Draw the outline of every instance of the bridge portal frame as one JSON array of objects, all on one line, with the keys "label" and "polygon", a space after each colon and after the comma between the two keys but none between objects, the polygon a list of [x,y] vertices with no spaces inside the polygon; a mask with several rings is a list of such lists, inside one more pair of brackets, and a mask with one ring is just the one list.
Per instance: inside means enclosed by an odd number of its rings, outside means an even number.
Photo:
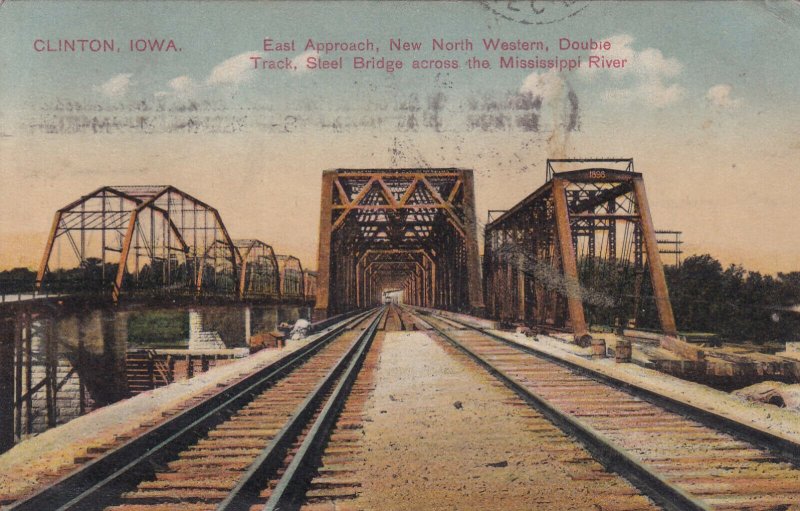
[{"label": "bridge portal frame", "polygon": [[[612,260],[618,257],[616,231],[618,222],[629,222],[634,225],[633,257],[635,266],[642,268],[645,253],[661,328],[666,335],[676,335],[676,327],[642,174],[634,172],[632,159],[548,159],[547,164],[547,182],[509,210],[497,216],[498,211],[492,211],[484,232],[485,240],[484,257],[485,301],[488,313],[492,318],[545,326],[562,326],[579,338],[589,333],[584,311],[586,290],[582,288],[579,278],[577,253],[579,238],[586,238],[586,251],[591,259],[598,255],[595,234],[605,230],[607,257]],[[564,165],[578,169],[558,172],[554,168]],[[611,167],[620,164],[624,165],[624,169]],[[560,274],[560,279],[553,279],[554,274]]]},{"label": "bridge portal frame", "polygon": [[[381,300],[381,291],[370,288],[378,272],[391,288],[420,287],[420,278],[429,283],[430,295],[417,295],[424,305],[483,313],[483,298],[478,247],[473,174],[471,169],[449,168],[398,168],[394,169],[337,169],[324,171],[322,176],[317,295],[315,316],[320,318]],[[375,261],[363,262],[367,251],[376,249],[403,252],[424,251],[431,262],[385,261],[368,266]],[[450,271],[446,261],[463,267],[462,272]],[[454,286],[453,279],[460,279]]]}]

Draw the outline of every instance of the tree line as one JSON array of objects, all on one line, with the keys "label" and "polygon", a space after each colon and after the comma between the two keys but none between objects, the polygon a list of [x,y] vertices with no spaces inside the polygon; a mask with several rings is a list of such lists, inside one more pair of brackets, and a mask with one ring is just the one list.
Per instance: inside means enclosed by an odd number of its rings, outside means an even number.
[{"label": "tree line", "polygon": [[[800,282],[800,272],[778,273],[774,276],[746,270],[743,266],[731,264],[726,268],[710,254],[687,257],[680,266],[666,266],[665,271],[668,288],[678,329],[684,331],[716,333],[725,339],[752,341],[758,343],[770,341],[800,341]],[[643,326],[658,327],[657,313],[654,300],[644,300],[641,314],[638,319]],[[644,279],[643,297],[652,297],[649,279]]]},{"label": "tree line", "polygon": [[[705,332],[718,334],[725,339],[753,341],[759,343],[770,341],[800,341],[800,271],[767,275],[747,270],[739,265],[731,265],[726,268],[710,254],[687,257],[680,266],[665,266],[665,273],[674,313],[679,330],[686,332]],[[603,263],[582,266],[581,282],[590,281],[590,287],[598,292],[609,294],[612,299],[608,304],[587,305],[588,320],[595,324],[613,325],[626,317],[631,317],[635,308],[637,325],[646,328],[659,328],[658,317],[646,268],[641,279],[641,296],[638,305],[630,289],[637,285],[635,274]],[[36,273],[26,268],[16,268],[0,272],[0,294],[30,293],[34,288]],[[83,268],[56,271],[64,274],[51,275],[55,281],[76,282],[83,286],[98,285],[100,269],[97,261],[92,261]],[[116,274],[116,264],[105,271]]]}]

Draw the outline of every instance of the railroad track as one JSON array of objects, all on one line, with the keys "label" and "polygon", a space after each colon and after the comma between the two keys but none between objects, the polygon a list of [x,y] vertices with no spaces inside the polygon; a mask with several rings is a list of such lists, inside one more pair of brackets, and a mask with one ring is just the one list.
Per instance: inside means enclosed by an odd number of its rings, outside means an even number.
[{"label": "railroad track", "polygon": [[406,330],[406,325],[399,307],[395,305],[391,305],[387,308],[387,312],[384,316],[380,329],[386,331],[402,331]]},{"label": "railroad track", "polygon": [[[358,494],[361,483],[353,474],[357,466],[363,462],[363,453],[358,445],[359,436],[352,431],[363,428],[363,416],[365,404],[373,387],[373,379],[380,350],[372,350],[365,358],[365,370],[355,375],[350,383],[351,391],[347,396],[339,414],[321,414],[298,450],[298,454],[284,473],[281,480],[262,509],[269,511],[302,509],[306,506],[324,502],[330,505],[335,502],[352,499]],[[390,304],[378,325],[379,334],[374,341],[379,344],[383,339],[383,332],[405,330],[405,324],[399,307]]]},{"label": "railroad track", "polygon": [[[360,432],[368,415],[366,404],[374,388],[374,377],[384,336],[379,333],[374,341],[376,346],[366,357],[363,370],[359,373],[344,407],[329,436],[318,441],[318,447],[304,467],[291,475],[287,472],[284,478],[287,487],[293,489],[291,498],[268,503],[266,510],[285,510],[318,511],[322,509],[379,509],[359,500],[365,480],[375,476],[364,471],[364,465],[369,466],[370,455]],[[591,495],[593,501],[602,502],[605,509],[623,511],[652,511],[656,508],[651,501],[621,479],[615,482],[615,475],[608,475],[598,463],[594,461],[582,446],[564,434],[539,414],[532,410],[527,414],[521,414],[526,424],[526,431],[545,443],[536,448],[561,465],[552,472],[574,479],[579,492],[593,486],[596,492]],[[415,318],[397,306],[389,306],[379,329],[388,331],[417,330]],[[513,398],[507,405],[524,407],[528,405],[512,393]],[[447,506],[445,502],[432,503],[432,507]],[[387,502],[388,507],[396,508],[397,503]],[[458,356],[467,357],[450,347]]]},{"label": "railroad track", "polygon": [[27,498],[10,505],[9,510],[55,510],[172,511],[270,509],[285,509],[296,497],[292,492],[297,488],[289,483],[296,473],[303,473],[341,408],[357,375],[385,312],[383,308],[357,315],[296,352],[244,379],[207,400],[181,413],[91,462]]},{"label": "railroad track", "polygon": [[614,379],[548,356],[451,318],[445,320],[424,311],[423,321],[441,337],[477,362],[562,429],[580,440],[607,469],[620,473],[664,509],[779,511],[800,510],[800,446],[768,433]]},{"label": "railroad track", "polygon": [[[306,462],[292,473],[286,473],[285,486],[289,489],[282,502],[275,500],[264,509],[283,510],[358,509],[349,503],[359,496],[364,477],[363,468],[368,456],[362,444],[367,402],[375,386],[374,380],[385,334],[380,330],[373,341],[373,347],[365,357],[362,368],[357,376],[341,411],[327,435],[320,435],[315,442],[314,449],[308,454]],[[394,306],[389,306],[379,329],[384,331],[396,330],[402,320],[399,310]]]}]

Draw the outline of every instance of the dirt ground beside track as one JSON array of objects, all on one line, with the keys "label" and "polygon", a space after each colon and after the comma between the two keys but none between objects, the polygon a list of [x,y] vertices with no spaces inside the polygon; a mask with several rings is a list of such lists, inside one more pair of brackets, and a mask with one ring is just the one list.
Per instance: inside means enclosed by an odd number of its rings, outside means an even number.
[{"label": "dirt ground beside track", "polygon": [[363,443],[366,452],[361,495],[350,505],[357,509],[405,510],[444,509],[562,510],[567,509],[646,509],[653,506],[619,477],[608,474],[581,449],[576,447],[561,433],[534,413],[511,392],[483,371],[450,348],[445,348],[422,332],[387,332],[376,378],[376,388],[367,404]]}]

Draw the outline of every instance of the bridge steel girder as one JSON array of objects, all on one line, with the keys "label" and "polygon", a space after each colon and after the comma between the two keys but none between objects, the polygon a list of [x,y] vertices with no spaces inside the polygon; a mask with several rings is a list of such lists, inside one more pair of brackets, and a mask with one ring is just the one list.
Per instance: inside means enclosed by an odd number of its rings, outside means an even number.
[{"label": "bridge steel girder", "polygon": [[273,248],[269,245],[259,240],[251,239],[234,240],[234,246],[236,247],[239,264],[239,296],[246,298],[258,297],[263,298],[271,298],[277,300],[281,299],[281,281],[280,266]]},{"label": "bridge steel girder", "polygon": [[[130,286],[148,292],[187,293],[194,294],[202,292],[203,273],[208,270],[216,274],[216,267],[210,270],[199,264],[215,244],[223,246],[230,276],[231,289],[224,292],[238,297],[238,253],[217,210],[209,205],[172,186],[104,186],[59,209],[56,213],[37,275],[36,288],[39,292],[50,276],[54,249],[60,238],[68,240],[77,262],[76,267],[60,266],[66,273],[82,268],[88,273],[98,264],[100,269],[99,291],[103,294],[110,283],[110,297],[115,304],[119,301],[125,287]],[[140,270],[146,270],[148,281],[143,284],[139,282]],[[108,253],[119,253],[119,257],[109,261]]]},{"label": "bridge steel girder", "polygon": [[[489,317],[505,321],[568,331],[579,338],[588,332],[586,309],[614,293],[607,289],[590,289],[589,283],[581,281],[581,275],[591,275],[593,269],[601,266],[631,268],[635,275],[633,310],[625,311],[636,319],[645,254],[661,329],[668,335],[676,335],[676,328],[662,263],[660,259],[654,225],[647,200],[642,174],[633,171],[633,159],[612,159],[590,160],[563,159],[547,161],[548,179],[539,189],[499,216],[494,212],[485,227],[485,244],[483,266],[485,282],[484,299]],[[568,166],[568,170],[555,171],[558,166]]]},{"label": "bridge steel girder", "polygon": [[[369,249],[359,257],[356,266],[356,305],[360,308],[365,307],[374,302],[378,295],[374,293],[381,290],[371,290],[369,294],[363,287],[368,281],[367,272],[374,277],[376,271],[382,272],[381,277],[391,285],[393,278],[398,288],[404,288],[407,283],[415,288],[415,294],[406,296],[404,302],[414,305],[422,305],[432,303],[435,286],[435,263],[429,254],[425,250]],[[411,267],[413,272],[409,273]]]},{"label": "bridge steel girder", "polygon": [[281,297],[287,300],[298,300],[305,301],[305,295],[306,273],[303,268],[301,261],[297,257],[290,255],[277,255],[276,258],[278,265],[280,275],[281,289]]},{"label": "bridge steel girder", "polygon": [[637,202],[642,224],[642,232],[645,239],[644,245],[646,249],[649,267],[658,314],[662,329],[667,335],[677,336],[677,329],[667,287],[666,280],[660,255],[654,225],[650,211],[643,180],[639,179],[633,182],[634,191]]},{"label": "bridge steel girder", "polygon": [[318,273],[316,271],[308,270],[304,270],[303,274],[304,290],[304,296],[305,302],[310,303],[316,299]]},{"label": "bridge steel girder", "polygon": [[572,233],[566,196],[566,182],[560,178],[553,178],[552,183],[552,193],[554,201],[555,218],[559,252],[561,256],[562,270],[566,286],[566,296],[572,329],[576,336],[581,336],[588,333],[580,292],[580,287],[578,278],[576,249],[572,239]]},{"label": "bridge steel girder", "polygon": [[340,169],[324,171],[322,177],[317,293],[315,316],[320,318],[379,303],[384,289],[404,290],[404,300],[427,306],[478,313],[483,311],[483,295],[480,274],[473,176],[471,170],[454,168],[405,168],[401,169]]}]

